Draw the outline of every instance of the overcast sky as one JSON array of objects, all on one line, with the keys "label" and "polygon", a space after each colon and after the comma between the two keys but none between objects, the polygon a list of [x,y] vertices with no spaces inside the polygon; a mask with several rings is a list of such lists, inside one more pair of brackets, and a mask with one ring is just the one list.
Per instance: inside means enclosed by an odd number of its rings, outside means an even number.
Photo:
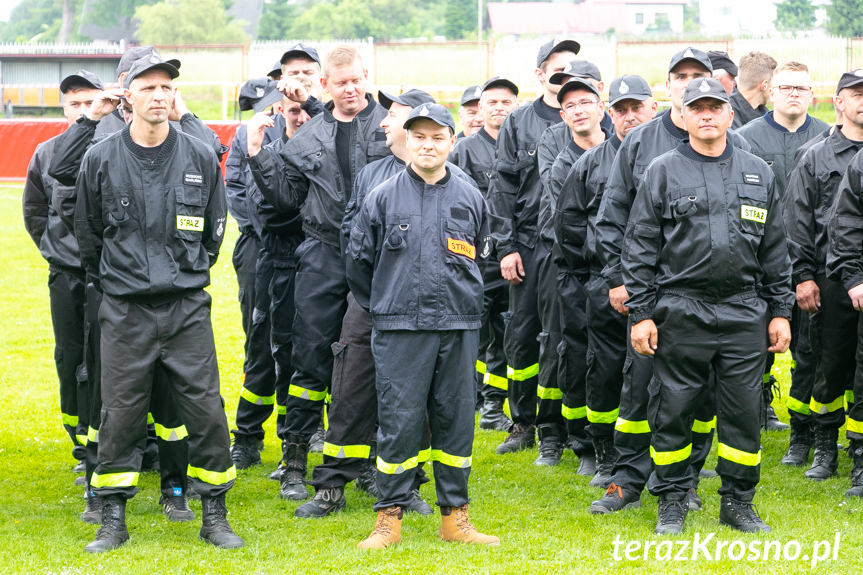
[{"label": "overcast sky", "polygon": [[19,4],[21,0],[0,0],[0,21],[8,21],[11,12],[14,7]]}]

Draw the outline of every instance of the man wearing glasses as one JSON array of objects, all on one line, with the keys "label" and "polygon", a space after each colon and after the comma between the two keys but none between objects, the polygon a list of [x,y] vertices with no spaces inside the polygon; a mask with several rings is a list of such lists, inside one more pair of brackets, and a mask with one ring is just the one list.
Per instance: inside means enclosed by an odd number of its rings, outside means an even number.
[{"label": "man wearing glasses", "polygon": [[[770,92],[775,109],[748,123],[737,132],[752,146],[752,153],[762,158],[771,168],[775,176],[777,192],[780,198],[784,198],[789,174],[794,166],[794,158],[798,149],[807,141],[828,128],[827,124],[810,116],[807,112],[813,96],[809,71],[805,64],[793,61],[780,64],[774,71]],[[792,387],[788,404],[792,428],[789,450],[782,462],[791,465],[803,465],[806,461],[811,444],[810,419],[808,404],[814,377],[814,361],[809,340],[808,318],[795,307],[792,323],[794,333],[797,337],[792,338],[792,353],[797,365],[792,375]],[[763,381],[763,399],[762,426],[769,431],[779,431],[787,429],[787,425],[779,421],[772,407],[774,378],[769,374],[774,359],[769,355]]]}]

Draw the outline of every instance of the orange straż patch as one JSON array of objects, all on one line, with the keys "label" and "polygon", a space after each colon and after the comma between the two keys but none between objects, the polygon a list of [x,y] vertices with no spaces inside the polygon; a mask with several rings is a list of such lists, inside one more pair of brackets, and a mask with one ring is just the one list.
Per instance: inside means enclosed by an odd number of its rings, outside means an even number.
[{"label": "orange stra\u017c patch", "polygon": [[476,250],[475,246],[463,241],[451,238],[447,238],[447,249],[454,253],[465,256],[473,260],[475,260]]}]

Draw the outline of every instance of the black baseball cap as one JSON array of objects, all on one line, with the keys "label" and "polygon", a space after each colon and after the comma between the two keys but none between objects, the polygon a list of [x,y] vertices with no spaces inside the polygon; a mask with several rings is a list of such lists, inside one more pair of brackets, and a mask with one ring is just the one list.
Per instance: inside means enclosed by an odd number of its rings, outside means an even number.
[{"label": "black baseball cap", "polygon": [[[154,54],[160,57],[156,49],[152,46],[135,46],[126,51],[121,58],[116,70],[117,78],[121,74],[130,70],[133,63],[142,58],[149,55]],[[165,61],[174,67],[179,70],[181,64],[179,60],[175,59]]]},{"label": "black baseball cap", "polygon": [[450,128],[451,132],[454,133],[455,125],[453,118],[448,109],[442,105],[435,103],[427,103],[416,107],[411,111],[403,126],[407,130],[416,121],[422,119],[428,119],[441,126]]},{"label": "black baseball cap", "polygon": [[248,81],[241,87],[238,99],[239,107],[241,111],[253,110],[257,113],[266,109],[282,99],[282,93],[276,89],[277,82],[269,78],[255,78]]},{"label": "black baseball cap", "polygon": [[597,66],[586,60],[573,60],[568,62],[565,69],[552,75],[549,79],[549,83],[558,85],[562,85],[570,77],[575,77],[590,78],[598,82],[601,82],[601,74]]},{"label": "black baseball cap", "polygon": [[472,85],[465,89],[461,97],[460,101],[460,105],[462,106],[471,102],[475,102],[479,100],[481,96],[482,91],[482,87],[477,85]]},{"label": "black baseball cap", "polygon": [[718,80],[711,78],[697,78],[689,82],[683,96],[683,105],[687,106],[696,101],[702,99],[715,99],[727,103],[731,102],[729,96],[722,85]]},{"label": "black baseball cap", "polygon": [[562,40],[552,39],[540,47],[537,57],[537,68],[539,68],[552,54],[563,51],[570,51],[576,54],[580,51],[580,44],[573,40],[566,39]]},{"label": "black baseball cap", "polygon": [[713,69],[710,59],[706,53],[700,50],[690,47],[689,47],[675,54],[671,59],[668,69],[669,73],[683,61],[690,60],[702,66],[712,73]]},{"label": "black baseball cap", "polygon": [[168,61],[163,60],[155,51],[149,55],[141,58],[133,63],[126,76],[124,82],[124,88],[128,88],[133,80],[146,72],[153,70],[162,70],[168,73],[172,79],[179,77],[179,72],[175,66]]},{"label": "black baseball cap", "polygon": [[569,92],[578,89],[583,89],[589,91],[594,94],[599,98],[601,98],[600,94],[597,89],[588,78],[572,77],[562,85],[557,95],[557,99],[559,103],[562,103],[564,95]]},{"label": "black baseball cap", "polygon": [[518,86],[513,82],[505,78],[499,76],[495,76],[487,80],[481,87],[481,93],[489,89],[501,87],[505,88],[513,92],[513,94],[517,96],[519,92]]},{"label": "black baseball cap", "polygon": [[392,95],[382,91],[378,91],[378,101],[385,109],[389,110],[393,102],[401,105],[413,108],[426,103],[435,103],[435,99],[431,95],[424,91],[417,89],[410,89],[397,96]]},{"label": "black baseball cap", "polygon": [[279,80],[282,74],[281,67],[281,61],[276,61],[272,66],[271,70],[265,75],[274,80]]},{"label": "black baseball cap", "polygon": [[320,59],[317,51],[312,47],[300,42],[284,52],[280,59],[280,64],[283,64],[292,57],[303,57],[308,58],[320,64]]},{"label": "black baseball cap", "polygon": [[863,84],[863,69],[857,69],[850,72],[843,73],[838,83],[836,93],[838,94],[841,90]]},{"label": "black baseball cap", "polygon": [[652,91],[646,80],[639,76],[635,75],[624,75],[614,79],[611,83],[609,90],[609,98],[608,105],[612,106],[621,101],[629,99],[641,101],[648,99],[652,97]]},{"label": "black baseball cap", "polygon": [[69,90],[73,88],[86,88],[88,87],[103,90],[103,85],[100,79],[94,74],[81,68],[77,73],[67,76],[61,81],[59,89],[61,93],[65,94]]},{"label": "black baseball cap", "polygon": [[725,70],[730,75],[736,77],[739,71],[737,66],[730,57],[727,52],[712,50],[707,52],[708,57],[714,70]]}]

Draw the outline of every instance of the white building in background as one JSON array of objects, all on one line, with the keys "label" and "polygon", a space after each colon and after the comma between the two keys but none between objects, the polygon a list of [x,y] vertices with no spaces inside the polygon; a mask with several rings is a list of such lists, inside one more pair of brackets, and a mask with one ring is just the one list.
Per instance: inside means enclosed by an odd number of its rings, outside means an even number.
[{"label": "white building in background", "polygon": [[728,35],[738,37],[743,35],[758,36],[772,35],[776,33],[774,22],[776,18],[775,0],[701,0],[699,4],[701,29],[703,34],[710,36],[724,36]]}]

